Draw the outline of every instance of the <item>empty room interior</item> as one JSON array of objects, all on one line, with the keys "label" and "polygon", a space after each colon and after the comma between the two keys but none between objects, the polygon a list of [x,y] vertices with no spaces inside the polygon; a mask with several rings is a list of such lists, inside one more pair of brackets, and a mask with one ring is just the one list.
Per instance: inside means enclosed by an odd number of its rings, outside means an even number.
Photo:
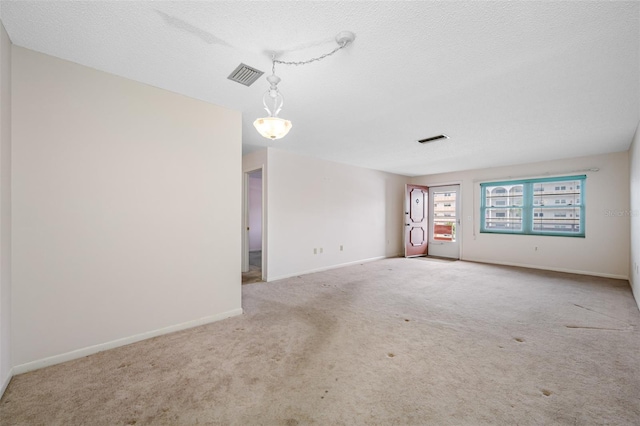
[{"label": "empty room interior", "polygon": [[475,425],[490,424],[640,425],[640,1],[545,2],[444,2],[0,1],[0,425],[47,424]]}]

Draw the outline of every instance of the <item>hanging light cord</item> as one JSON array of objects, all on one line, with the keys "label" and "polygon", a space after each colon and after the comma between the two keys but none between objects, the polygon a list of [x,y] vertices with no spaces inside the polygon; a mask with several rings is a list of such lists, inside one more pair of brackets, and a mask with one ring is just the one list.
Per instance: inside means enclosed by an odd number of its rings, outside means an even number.
[{"label": "hanging light cord", "polygon": [[317,61],[319,61],[334,54],[338,51],[346,47],[350,44],[350,41],[345,41],[330,52],[322,55],[318,57],[303,61],[284,61],[275,59],[275,53],[272,57],[272,74],[275,74],[275,63],[286,65],[293,65],[297,66],[304,65]]}]

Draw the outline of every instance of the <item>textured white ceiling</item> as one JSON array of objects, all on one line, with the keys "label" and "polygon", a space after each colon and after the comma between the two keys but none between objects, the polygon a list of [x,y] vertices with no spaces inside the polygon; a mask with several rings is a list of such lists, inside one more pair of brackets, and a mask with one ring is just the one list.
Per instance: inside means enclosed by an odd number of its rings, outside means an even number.
[{"label": "textured white ceiling", "polygon": [[[243,113],[243,149],[247,152],[267,145],[339,162],[408,175],[418,175],[563,158],[627,150],[640,117],[640,2],[583,2],[300,2],[110,1],[0,1],[0,16],[14,44],[244,112]],[[249,88],[227,80],[229,73],[241,62],[270,73],[270,52],[279,51],[279,59],[296,61],[312,58],[335,48],[334,36],[344,29],[358,34],[354,44],[322,61],[299,67],[278,65],[275,72],[283,79],[279,86],[286,100],[281,116],[291,120],[294,126],[287,138],[270,142],[257,134],[251,123],[264,114],[260,100],[268,84],[263,77]],[[446,132],[450,139],[422,145],[415,140]]]}]

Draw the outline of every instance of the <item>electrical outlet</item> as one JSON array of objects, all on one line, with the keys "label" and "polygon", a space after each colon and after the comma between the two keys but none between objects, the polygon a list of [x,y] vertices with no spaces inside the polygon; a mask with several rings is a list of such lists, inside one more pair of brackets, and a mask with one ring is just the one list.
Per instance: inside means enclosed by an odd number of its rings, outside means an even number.
[{"label": "electrical outlet", "polygon": [[340,245],[340,251],[343,251],[343,245]]},{"label": "electrical outlet", "polygon": [[317,254],[317,248],[314,248],[313,251],[314,255]]},{"label": "electrical outlet", "polygon": [[538,251],[538,247],[536,245],[534,248],[534,251]]},{"label": "electrical outlet", "polygon": [[319,253],[322,254],[323,252],[323,248],[319,248]]}]

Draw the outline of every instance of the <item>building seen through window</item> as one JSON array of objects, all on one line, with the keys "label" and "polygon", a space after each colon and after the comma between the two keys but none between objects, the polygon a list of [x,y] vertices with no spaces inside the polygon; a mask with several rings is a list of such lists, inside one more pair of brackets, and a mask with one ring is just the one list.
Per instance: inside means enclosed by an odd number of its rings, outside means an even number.
[{"label": "building seen through window", "polygon": [[481,232],[561,235],[584,236],[584,207],[582,190],[586,176],[575,176],[568,178],[535,179],[481,184]]}]

